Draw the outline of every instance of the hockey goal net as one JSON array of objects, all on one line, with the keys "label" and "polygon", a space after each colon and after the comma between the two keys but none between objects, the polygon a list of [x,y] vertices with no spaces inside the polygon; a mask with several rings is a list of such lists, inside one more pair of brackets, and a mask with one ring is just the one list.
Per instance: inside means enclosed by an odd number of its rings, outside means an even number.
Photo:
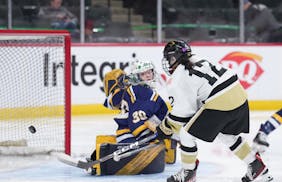
[{"label": "hockey goal net", "polygon": [[1,75],[0,80],[0,154],[22,154],[26,155],[35,153],[64,152],[70,155],[70,132],[71,108],[70,101],[71,76],[70,45],[70,34],[66,31],[44,31],[0,30],[0,71]]}]

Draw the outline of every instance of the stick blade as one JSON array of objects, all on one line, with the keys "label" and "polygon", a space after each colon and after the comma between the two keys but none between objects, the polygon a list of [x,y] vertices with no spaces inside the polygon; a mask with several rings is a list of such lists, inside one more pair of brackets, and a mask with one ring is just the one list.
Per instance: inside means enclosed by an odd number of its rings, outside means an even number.
[{"label": "stick blade", "polygon": [[[88,169],[90,165],[89,166],[89,162],[85,162],[74,158],[68,155],[63,153],[59,153],[58,155],[57,153],[57,159],[63,163],[71,166],[83,169]],[[96,164],[96,162],[91,162],[94,164],[92,165]]]},{"label": "stick blade", "polygon": [[57,159],[62,162],[66,164],[71,166],[78,167],[79,160],[76,159],[68,155],[63,153],[59,153],[58,155],[57,153]]}]

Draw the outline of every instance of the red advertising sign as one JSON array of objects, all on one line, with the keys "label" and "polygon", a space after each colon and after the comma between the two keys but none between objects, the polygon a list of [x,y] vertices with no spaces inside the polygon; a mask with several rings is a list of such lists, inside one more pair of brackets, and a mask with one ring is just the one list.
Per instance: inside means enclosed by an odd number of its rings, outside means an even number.
[{"label": "red advertising sign", "polygon": [[245,89],[247,89],[254,84],[257,80],[263,73],[264,71],[260,65],[261,60],[262,62],[262,57],[256,54],[245,52],[231,52],[221,59],[219,62],[224,65],[234,70],[238,75],[240,82]]}]

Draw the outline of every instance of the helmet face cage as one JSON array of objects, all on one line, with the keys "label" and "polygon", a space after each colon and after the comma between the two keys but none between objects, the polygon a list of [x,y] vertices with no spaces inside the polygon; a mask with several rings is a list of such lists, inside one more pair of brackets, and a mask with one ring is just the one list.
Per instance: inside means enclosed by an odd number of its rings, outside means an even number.
[{"label": "helmet face cage", "polygon": [[166,73],[167,75],[171,75],[173,73],[174,69],[173,67],[178,63],[176,57],[174,56],[175,54],[173,51],[172,53],[165,56],[162,60],[162,65],[163,69]]},{"label": "helmet face cage", "polygon": [[[142,84],[143,85],[148,85],[149,87],[153,86],[154,81],[155,83],[156,77],[156,72],[154,66],[151,62],[146,61],[142,61],[136,60],[138,61],[133,62],[131,72],[132,73],[128,76],[130,77],[130,82],[134,85]],[[144,73],[145,72],[150,70],[152,70],[153,78],[150,80],[142,80],[140,76],[140,74]]]},{"label": "helmet face cage", "polygon": [[171,75],[170,71],[171,73],[170,69],[170,65],[168,60],[166,60],[168,59],[164,57],[162,60],[162,67],[165,73],[170,76]]},{"label": "helmet face cage", "polygon": [[169,75],[171,75],[174,71],[177,66],[182,63],[186,61],[192,56],[191,53],[191,49],[189,45],[185,42],[181,40],[176,40],[178,41],[171,41],[167,43],[164,49],[163,53],[164,57],[162,60],[162,65],[165,72]]}]

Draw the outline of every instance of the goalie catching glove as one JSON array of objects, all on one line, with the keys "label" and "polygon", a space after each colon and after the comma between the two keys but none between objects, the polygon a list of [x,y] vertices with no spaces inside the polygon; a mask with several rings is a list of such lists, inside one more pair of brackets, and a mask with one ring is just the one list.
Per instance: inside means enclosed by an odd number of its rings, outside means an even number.
[{"label": "goalie catching glove", "polygon": [[168,124],[168,120],[166,119],[162,121],[160,125],[156,127],[157,135],[157,139],[162,140],[167,139],[171,137],[173,133],[171,126]]}]

